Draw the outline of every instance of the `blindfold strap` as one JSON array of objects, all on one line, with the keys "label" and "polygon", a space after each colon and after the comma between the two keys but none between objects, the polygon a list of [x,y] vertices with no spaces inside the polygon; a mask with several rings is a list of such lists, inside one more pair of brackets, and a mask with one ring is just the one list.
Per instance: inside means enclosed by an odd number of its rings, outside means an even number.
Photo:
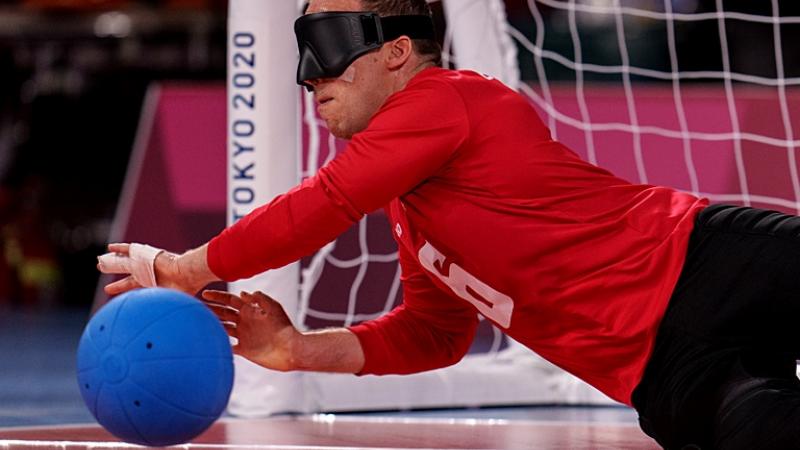
[{"label": "blindfold strap", "polygon": [[407,36],[412,39],[436,39],[435,35],[433,22],[430,17],[423,15],[407,15],[379,17],[372,15],[370,16],[362,16],[361,20],[364,33],[365,44],[382,43],[399,38],[401,36]]}]

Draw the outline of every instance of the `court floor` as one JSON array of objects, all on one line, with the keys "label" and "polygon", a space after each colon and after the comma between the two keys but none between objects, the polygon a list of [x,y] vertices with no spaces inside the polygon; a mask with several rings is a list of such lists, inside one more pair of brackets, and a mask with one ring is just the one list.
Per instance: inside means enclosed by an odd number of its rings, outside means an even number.
[{"label": "court floor", "polygon": [[[187,449],[232,449],[236,450],[281,449],[515,449],[654,449],[660,448],[632,424],[609,424],[595,423],[498,420],[387,418],[360,418],[331,415],[306,416],[256,420],[226,419],[219,421],[190,444],[179,447]],[[0,450],[60,449],[67,450],[126,448],[133,446],[121,443],[97,426],[91,425],[0,429]]]}]

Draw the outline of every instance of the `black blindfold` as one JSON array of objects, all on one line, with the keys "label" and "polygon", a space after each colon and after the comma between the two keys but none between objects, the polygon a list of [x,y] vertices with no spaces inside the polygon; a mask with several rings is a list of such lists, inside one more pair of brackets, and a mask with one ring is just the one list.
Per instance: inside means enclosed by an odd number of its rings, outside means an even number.
[{"label": "black blindfold", "polygon": [[297,83],[309,87],[306,81],[315,79],[334,78],[341,76],[352,62],[362,55],[379,48],[386,42],[405,36],[414,39],[435,39],[432,19],[424,15],[408,15],[381,17],[370,12],[325,12],[305,15],[295,21],[295,29],[300,55],[297,73]]}]

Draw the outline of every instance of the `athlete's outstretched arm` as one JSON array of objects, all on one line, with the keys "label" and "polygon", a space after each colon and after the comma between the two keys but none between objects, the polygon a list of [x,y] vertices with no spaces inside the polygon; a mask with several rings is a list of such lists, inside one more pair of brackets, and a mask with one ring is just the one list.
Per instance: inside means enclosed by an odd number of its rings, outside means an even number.
[{"label": "athlete's outstretched arm", "polygon": [[[390,98],[365,131],[356,134],[345,150],[316,174],[285,194],[258,208],[218,235],[205,246],[182,255],[163,253],[155,259],[155,275],[158,285],[174,287],[193,294],[208,282],[219,279],[229,281],[246,278],[270,269],[281,267],[312,253],[341,234],[366,214],[385,205],[393,199],[408,192],[432,176],[449,161],[469,136],[468,116],[463,101],[453,87],[443,83],[429,80],[421,82]],[[140,286],[131,278],[107,286],[106,291],[114,295]]]},{"label": "athlete's outstretched arm", "polygon": [[438,173],[457,153],[469,136],[469,126],[466,108],[458,92],[446,83],[428,80],[419,82],[390,98],[364,131],[355,135],[345,150],[301,185],[243,218],[209,242],[208,265],[216,275],[227,281],[244,278],[290,263],[315,251],[341,234],[366,214],[384,206],[394,199],[407,193]]},{"label": "athlete's outstretched arm", "polygon": [[234,352],[264,367],[282,371],[297,370],[370,374],[405,374],[429,370],[453,364],[461,359],[471,344],[478,322],[475,310],[464,301],[449,296],[434,286],[417,264],[401,249],[401,262],[403,269],[404,303],[385,316],[350,328],[334,328],[302,333],[297,330],[279,303],[262,293],[243,293],[239,296],[219,291],[204,291],[203,297],[225,326],[229,334],[238,339]]}]

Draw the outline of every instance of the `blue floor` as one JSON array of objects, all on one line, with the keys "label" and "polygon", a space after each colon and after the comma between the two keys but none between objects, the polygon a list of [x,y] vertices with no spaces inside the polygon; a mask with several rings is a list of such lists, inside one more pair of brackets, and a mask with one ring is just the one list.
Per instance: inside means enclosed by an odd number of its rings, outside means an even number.
[{"label": "blue floor", "polygon": [[[88,317],[88,311],[65,311],[47,314],[35,314],[0,310],[0,427],[85,423],[94,423],[93,418],[83,404],[77,385],[75,373],[76,367],[75,354],[81,333]],[[621,407],[590,407],[535,406],[529,407],[487,408],[474,409],[359,413],[368,416],[410,417],[429,418],[534,420],[613,422],[636,422],[636,414],[632,409]]]},{"label": "blue floor", "polygon": [[40,314],[0,311],[0,426],[18,426],[92,422],[93,418],[83,404],[78,388],[75,375],[76,366],[75,353],[82,329],[88,316],[86,311],[63,311],[58,313]]}]

